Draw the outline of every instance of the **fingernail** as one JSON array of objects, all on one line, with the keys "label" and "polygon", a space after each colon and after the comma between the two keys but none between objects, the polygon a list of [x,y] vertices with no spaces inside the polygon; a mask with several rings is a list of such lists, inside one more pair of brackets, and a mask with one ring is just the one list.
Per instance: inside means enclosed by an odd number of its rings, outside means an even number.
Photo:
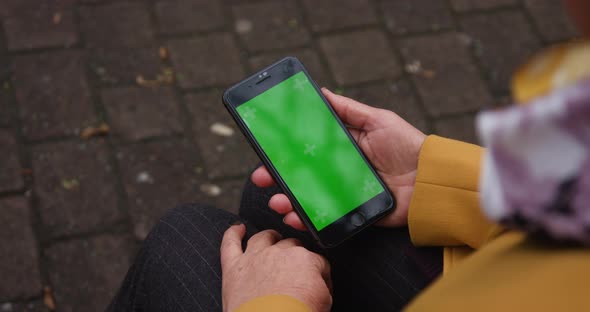
[{"label": "fingernail", "polygon": [[240,225],[244,223],[240,220],[237,220],[231,223],[232,227],[234,225]]}]

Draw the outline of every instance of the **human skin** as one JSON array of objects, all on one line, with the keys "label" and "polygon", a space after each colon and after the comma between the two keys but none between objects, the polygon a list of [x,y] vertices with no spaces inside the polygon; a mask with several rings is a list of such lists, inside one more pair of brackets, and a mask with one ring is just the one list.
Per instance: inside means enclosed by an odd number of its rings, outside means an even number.
[{"label": "human skin", "polygon": [[251,237],[247,244],[246,250],[242,250],[242,243],[246,230],[245,225],[233,225],[224,234],[221,246],[222,286],[222,295],[223,311],[233,311],[242,304],[260,296],[276,294],[290,296],[301,301],[313,311],[329,312],[332,304],[330,266],[326,259],[321,256],[301,247],[301,242],[293,238],[283,239],[279,233],[273,230],[268,230],[260,232]]}]

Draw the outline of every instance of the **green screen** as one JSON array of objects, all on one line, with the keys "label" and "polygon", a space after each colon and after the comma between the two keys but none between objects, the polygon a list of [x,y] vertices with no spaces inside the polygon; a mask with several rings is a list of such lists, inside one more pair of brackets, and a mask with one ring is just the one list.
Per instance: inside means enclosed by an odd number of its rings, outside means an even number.
[{"label": "green screen", "polygon": [[383,188],[310,82],[304,72],[299,72],[254,98],[237,107],[237,111],[274,166],[315,226],[319,231],[357,207],[384,191]]}]

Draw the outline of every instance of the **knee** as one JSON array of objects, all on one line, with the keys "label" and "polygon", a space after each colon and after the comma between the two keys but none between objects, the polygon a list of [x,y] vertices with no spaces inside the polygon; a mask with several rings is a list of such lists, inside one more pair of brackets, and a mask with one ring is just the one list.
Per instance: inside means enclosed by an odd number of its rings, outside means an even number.
[{"label": "knee", "polygon": [[238,219],[238,217],[226,211],[205,205],[191,204],[183,204],[170,209],[155,225],[147,236],[144,242],[144,246],[148,248],[161,244],[163,240],[174,243],[188,238],[193,239],[199,235],[212,236],[224,232],[226,228]]}]

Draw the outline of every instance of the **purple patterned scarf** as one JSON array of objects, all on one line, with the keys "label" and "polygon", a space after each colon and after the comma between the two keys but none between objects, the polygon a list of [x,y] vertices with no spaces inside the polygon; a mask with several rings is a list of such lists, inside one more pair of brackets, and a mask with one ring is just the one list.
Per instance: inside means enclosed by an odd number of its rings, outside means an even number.
[{"label": "purple patterned scarf", "polygon": [[544,235],[560,241],[574,241],[590,245],[590,78],[566,88],[557,90],[548,95],[533,100],[529,105],[512,107],[505,110],[479,113],[477,124],[480,137],[487,149],[485,154],[480,184],[482,207],[487,216],[493,220],[511,228]]}]

